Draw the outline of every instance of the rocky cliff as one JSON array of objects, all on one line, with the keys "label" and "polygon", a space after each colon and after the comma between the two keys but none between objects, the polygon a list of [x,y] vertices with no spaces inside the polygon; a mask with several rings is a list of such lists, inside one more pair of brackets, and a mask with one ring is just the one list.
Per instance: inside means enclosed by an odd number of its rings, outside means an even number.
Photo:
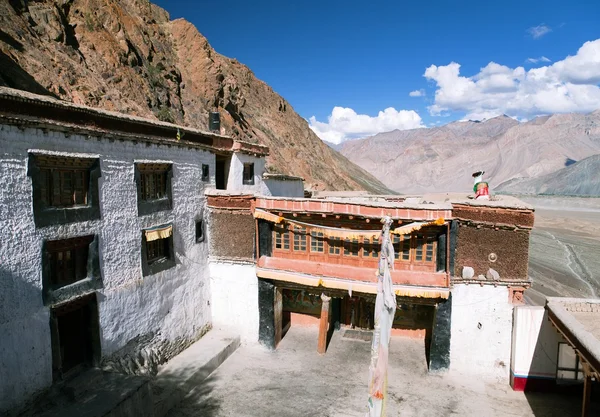
[{"label": "rocky cliff", "polygon": [[0,5],[0,85],[53,95],[64,100],[198,128],[206,130],[209,111],[220,111],[224,132],[235,137],[269,146],[271,150],[267,163],[268,171],[305,177],[308,186],[317,189],[347,190],[356,189],[380,193],[389,192],[378,180],[327,146],[310,130],[306,121],[296,113],[288,102],[255,76],[249,68],[233,59],[218,54],[192,24],[182,19],[171,21],[167,12],[145,0],[1,0]]}]

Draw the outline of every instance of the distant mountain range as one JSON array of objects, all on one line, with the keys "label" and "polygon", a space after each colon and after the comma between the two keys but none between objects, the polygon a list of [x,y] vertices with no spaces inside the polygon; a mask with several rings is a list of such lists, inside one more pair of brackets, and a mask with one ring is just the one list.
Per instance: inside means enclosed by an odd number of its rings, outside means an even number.
[{"label": "distant mountain range", "polygon": [[483,121],[458,121],[439,127],[381,133],[364,139],[348,141],[336,147],[347,158],[375,176],[391,189],[404,193],[455,191],[471,192],[473,184],[471,174],[478,170],[483,170],[492,190],[514,193],[535,193],[585,195],[599,195],[600,157],[588,158],[600,154],[600,110],[587,114],[564,114],[540,117],[521,123],[507,116],[501,116]]}]

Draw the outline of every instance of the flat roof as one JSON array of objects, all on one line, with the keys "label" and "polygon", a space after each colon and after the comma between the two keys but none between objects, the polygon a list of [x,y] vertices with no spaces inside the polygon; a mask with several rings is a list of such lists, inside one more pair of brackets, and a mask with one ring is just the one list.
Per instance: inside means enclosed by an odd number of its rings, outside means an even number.
[{"label": "flat roof", "polygon": [[569,298],[557,297],[547,297],[546,309],[549,311],[549,317],[553,323],[565,337],[574,348],[583,355],[585,360],[593,367],[596,372],[600,373],[600,299]]},{"label": "flat roof", "polygon": [[240,152],[266,156],[269,151],[268,147],[235,139],[215,132],[205,131],[189,127],[102,109],[64,101],[50,96],[46,96],[6,87],[0,87],[0,120],[10,124],[28,124],[49,128],[73,130],[82,130],[90,133],[116,135],[125,139],[159,141],[171,144],[208,148],[223,152]]}]

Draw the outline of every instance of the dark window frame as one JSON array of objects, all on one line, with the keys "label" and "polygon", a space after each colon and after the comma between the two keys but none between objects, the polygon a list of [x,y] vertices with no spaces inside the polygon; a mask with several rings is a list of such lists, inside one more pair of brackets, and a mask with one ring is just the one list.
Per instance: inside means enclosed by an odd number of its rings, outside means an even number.
[{"label": "dark window frame", "polygon": [[[83,157],[58,156],[39,153],[28,153],[28,174],[31,178],[33,191],[32,196],[35,227],[41,227],[85,221],[96,220],[101,218],[98,180],[101,176],[100,162],[98,158]],[[71,176],[72,186],[73,204],[65,203],[66,189],[59,184],[64,183],[67,173]],[[83,200],[78,197],[75,184],[77,173],[83,174],[82,182],[79,187],[85,195],[79,194]],[[54,197],[62,200],[57,204],[53,204]],[[51,195],[58,188],[59,192]]]},{"label": "dark window frame", "polygon": [[[173,168],[173,163],[149,162],[135,162],[135,178],[137,190],[138,216],[145,215],[160,211],[172,210],[173,205],[172,190]],[[147,183],[146,180],[150,176],[155,176],[157,175],[164,176],[164,196],[157,198],[151,198],[149,199],[144,196],[147,192],[142,190],[142,186]]]},{"label": "dark window frame", "polygon": [[200,243],[205,241],[205,231],[204,220],[202,219],[197,219],[195,223],[195,241],[196,243]]},{"label": "dark window frame", "polygon": [[202,169],[201,174],[203,183],[204,182],[209,182],[210,178],[210,166],[207,164],[202,164],[201,169]]},{"label": "dark window frame", "polygon": [[149,260],[148,245],[145,232],[148,229],[142,230],[141,244],[142,270],[143,276],[149,276],[172,268],[176,266],[174,242],[173,237],[175,230],[172,224],[166,224],[165,227],[170,226],[172,227],[171,235],[167,238],[162,239],[158,239],[158,241],[165,241],[161,242],[166,246],[168,253],[167,257]]},{"label": "dark window frame", "polygon": [[254,174],[254,163],[243,163],[243,180],[242,178],[243,185],[255,185]]},{"label": "dark window frame", "polygon": [[[45,305],[51,305],[63,302],[96,289],[102,288],[102,281],[99,258],[99,240],[98,235],[85,235],[72,238],[45,240],[42,246],[42,297]],[[69,282],[57,282],[54,272],[54,258],[60,253],[65,254],[67,250],[74,251],[81,248],[86,260],[79,260],[86,263],[80,265],[79,275],[75,270],[75,279]],[[85,269],[85,276],[80,272]]]}]

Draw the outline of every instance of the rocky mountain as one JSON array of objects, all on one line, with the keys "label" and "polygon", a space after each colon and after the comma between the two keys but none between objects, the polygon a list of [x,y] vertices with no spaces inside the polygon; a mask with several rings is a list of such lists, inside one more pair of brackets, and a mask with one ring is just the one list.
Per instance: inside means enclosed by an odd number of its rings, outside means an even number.
[{"label": "rocky mountain", "polygon": [[73,102],[189,126],[206,130],[210,111],[220,111],[224,132],[238,138],[269,146],[271,154],[267,160],[268,171],[305,177],[307,186],[317,189],[347,190],[357,189],[380,193],[390,192],[378,180],[324,144],[310,129],[307,122],[295,112],[290,104],[254,75],[245,65],[217,53],[193,25],[182,19],[171,21],[167,12],[145,0],[1,0],[0,5],[0,85],[51,95]]},{"label": "rocky mountain", "polygon": [[[340,150],[343,155],[377,177],[387,186],[399,192],[406,193],[437,191],[472,191],[472,173],[477,170],[486,170],[485,178],[490,184],[492,191],[503,184],[511,184],[511,192],[518,192],[516,187],[525,180],[545,176],[592,155],[600,154],[600,110],[589,114],[565,114],[540,117],[525,123],[520,123],[506,116],[501,116],[483,121],[466,121],[454,122],[440,127],[383,133],[364,139],[344,142]],[[590,177],[581,181],[592,181],[590,170]]]},{"label": "rocky mountain", "polygon": [[498,191],[509,193],[530,194],[545,194],[575,196],[600,196],[600,153],[584,159],[554,172],[535,178],[509,180],[498,187]]}]

